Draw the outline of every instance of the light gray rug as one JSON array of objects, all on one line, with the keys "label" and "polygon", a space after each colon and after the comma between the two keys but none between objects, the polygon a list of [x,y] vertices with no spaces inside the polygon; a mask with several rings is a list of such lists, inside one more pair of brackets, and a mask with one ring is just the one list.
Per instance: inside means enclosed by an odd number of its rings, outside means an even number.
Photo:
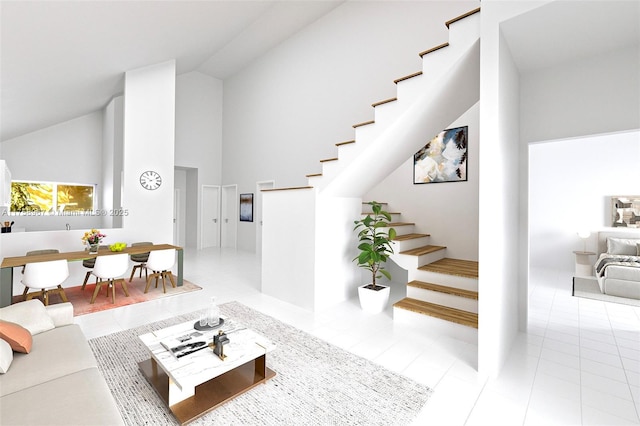
[{"label": "light gray rug", "polygon": [[[267,365],[277,373],[276,377],[231,401],[192,423],[198,425],[409,425],[433,393],[430,388],[384,368],[237,302],[220,305],[221,314],[228,316],[271,339],[279,347],[267,356]],[[138,335],[179,323],[199,318],[199,312],[189,314],[101,337],[88,341],[127,425],[170,425],[178,424],[172,414],[139,371],[137,363],[150,357],[139,340]]]},{"label": "light gray rug", "polygon": [[640,300],[614,296],[601,293],[599,286],[595,277],[591,278],[573,277],[573,296],[586,298],[608,302],[623,304],[634,306],[640,306]]}]

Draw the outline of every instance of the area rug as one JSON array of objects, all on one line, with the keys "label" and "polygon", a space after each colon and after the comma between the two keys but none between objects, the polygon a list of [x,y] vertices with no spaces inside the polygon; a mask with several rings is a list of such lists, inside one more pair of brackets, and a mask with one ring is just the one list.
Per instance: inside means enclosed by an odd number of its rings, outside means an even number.
[{"label": "area rug", "polygon": [[[278,347],[267,355],[267,365],[278,374],[274,378],[230,401],[192,423],[196,425],[386,425],[409,425],[430,397],[433,390],[408,378],[348,352],[269,316],[236,302],[220,305],[221,314],[237,321],[271,339]],[[136,336],[175,324],[199,318],[199,311],[90,340],[89,343],[126,424],[131,425],[173,425],[177,422],[166,405],[158,396],[138,369],[138,362],[148,359],[150,355]]]},{"label": "area rug", "polygon": [[573,277],[573,296],[586,298],[608,302],[623,304],[634,306],[640,306],[640,300],[609,295],[601,293],[599,286],[595,277],[591,278]]},{"label": "area rug", "polygon": [[[74,310],[74,316],[78,316],[101,311],[176,295],[201,290],[200,286],[183,279],[183,286],[174,288],[167,282],[167,292],[163,293],[161,280],[158,288],[154,288],[153,281],[148,293],[144,293],[146,283],[145,279],[135,277],[131,282],[127,282],[129,297],[125,296],[120,283],[116,283],[116,298],[115,305],[112,301],[111,294],[107,295],[106,285],[103,285],[98,296],[93,304],[89,303],[95,289],[95,283],[90,281],[83,291],[82,286],[67,287],[63,286],[68,300],[72,303]],[[58,294],[50,295],[50,304],[63,302]],[[14,303],[23,300],[21,295],[14,297]]]}]

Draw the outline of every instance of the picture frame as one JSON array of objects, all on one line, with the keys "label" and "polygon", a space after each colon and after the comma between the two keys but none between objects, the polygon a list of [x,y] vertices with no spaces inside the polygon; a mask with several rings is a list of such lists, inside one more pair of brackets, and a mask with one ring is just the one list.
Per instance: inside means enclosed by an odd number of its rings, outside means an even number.
[{"label": "picture frame", "polygon": [[240,194],[240,221],[247,222],[253,222],[253,201],[254,193],[246,193],[244,194]]},{"label": "picture frame", "polygon": [[414,154],[413,165],[413,183],[418,184],[467,181],[468,151],[468,126],[462,126],[444,130],[437,135],[432,139],[422,148]]},{"label": "picture frame", "polygon": [[628,196],[611,196],[611,223],[609,226],[615,227],[640,228],[640,196],[637,195],[633,196],[626,195]]}]

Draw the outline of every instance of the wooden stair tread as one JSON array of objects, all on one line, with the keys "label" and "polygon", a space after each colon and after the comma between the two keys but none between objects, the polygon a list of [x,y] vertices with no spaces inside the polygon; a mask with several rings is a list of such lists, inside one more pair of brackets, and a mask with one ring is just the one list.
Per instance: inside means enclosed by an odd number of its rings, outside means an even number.
[{"label": "wooden stair tread", "polygon": [[446,27],[449,28],[449,26],[453,23],[463,19],[476,13],[480,12],[481,8],[477,8],[477,9],[472,10],[452,19],[446,22],[445,23]]},{"label": "wooden stair tread", "polygon": [[393,304],[393,307],[407,310],[421,314],[427,315],[478,329],[478,314],[440,305],[411,298],[405,298]]},{"label": "wooden stair tread", "polygon": [[261,192],[280,191],[293,190],[297,190],[312,189],[315,187],[311,186],[304,186],[300,187],[294,187],[276,188],[266,189],[262,189]]},{"label": "wooden stair tread", "polygon": [[402,81],[415,77],[422,75],[422,71],[419,71],[417,72],[397,79],[393,81],[396,84]]},{"label": "wooden stair tread", "polygon": [[445,258],[417,268],[420,270],[440,273],[450,275],[471,278],[478,279],[478,261],[472,261],[448,258]]},{"label": "wooden stair tread", "polygon": [[425,237],[430,237],[430,234],[425,234],[412,233],[403,235],[398,235],[392,240],[397,241],[404,241]]},{"label": "wooden stair tread", "polygon": [[451,287],[432,283],[424,282],[415,280],[408,283],[407,286],[443,293],[449,294],[470,299],[478,300],[478,292],[469,290]]},{"label": "wooden stair tread", "polygon": [[395,98],[392,98],[377,102],[372,104],[372,107],[380,106],[381,105],[392,102],[397,101],[397,98],[393,97]]},{"label": "wooden stair tread", "polygon": [[307,174],[306,176],[307,178],[314,177],[322,176],[322,173],[316,173],[314,174]]},{"label": "wooden stair tread", "polygon": [[390,227],[404,226],[415,225],[415,223],[407,222],[391,222],[387,225]]},{"label": "wooden stair tread", "polygon": [[339,158],[336,157],[332,158],[324,159],[320,160],[321,163],[328,162],[337,161],[338,159]]},{"label": "wooden stair tread", "polygon": [[420,247],[400,252],[400,254],[415,256],[419,256],[435,252],[446,249],[446,246],[427,245]]},{"label": "wooden stair tread", "polygon": [[371,124],[375,123],[374,119],[369,121],[366,121],[361,123],[355,124],[351,127],[355,128]]},{"label": "wooden stair tread", "polygon": [[450,43],[446,42],[442,44],[429,49],[419,53],[419,56],[422,57],[428,54],[446,47],[450,45],[448,44]]},{"label": "wooden stair tread", "polygon": [[357,141],[353,140],[348,140],[350,141],[339,142],[341,143],[336,143],[335,146],[341,146],[355,143]]}]

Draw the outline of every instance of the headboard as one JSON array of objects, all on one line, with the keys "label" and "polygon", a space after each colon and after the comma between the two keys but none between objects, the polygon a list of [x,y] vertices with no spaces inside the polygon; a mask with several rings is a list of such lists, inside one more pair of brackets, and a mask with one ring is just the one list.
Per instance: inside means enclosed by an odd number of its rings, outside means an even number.
[{"label": "headboard", "polygon": [[606,253],[607,249],[607,237],[622,238],[640,238],[640,229],[627,229],[629,230],[621,231],[616,230],[608,231],[604,231],[598,232],[598,238],[597,257],[599,257],[601,253]]}]

